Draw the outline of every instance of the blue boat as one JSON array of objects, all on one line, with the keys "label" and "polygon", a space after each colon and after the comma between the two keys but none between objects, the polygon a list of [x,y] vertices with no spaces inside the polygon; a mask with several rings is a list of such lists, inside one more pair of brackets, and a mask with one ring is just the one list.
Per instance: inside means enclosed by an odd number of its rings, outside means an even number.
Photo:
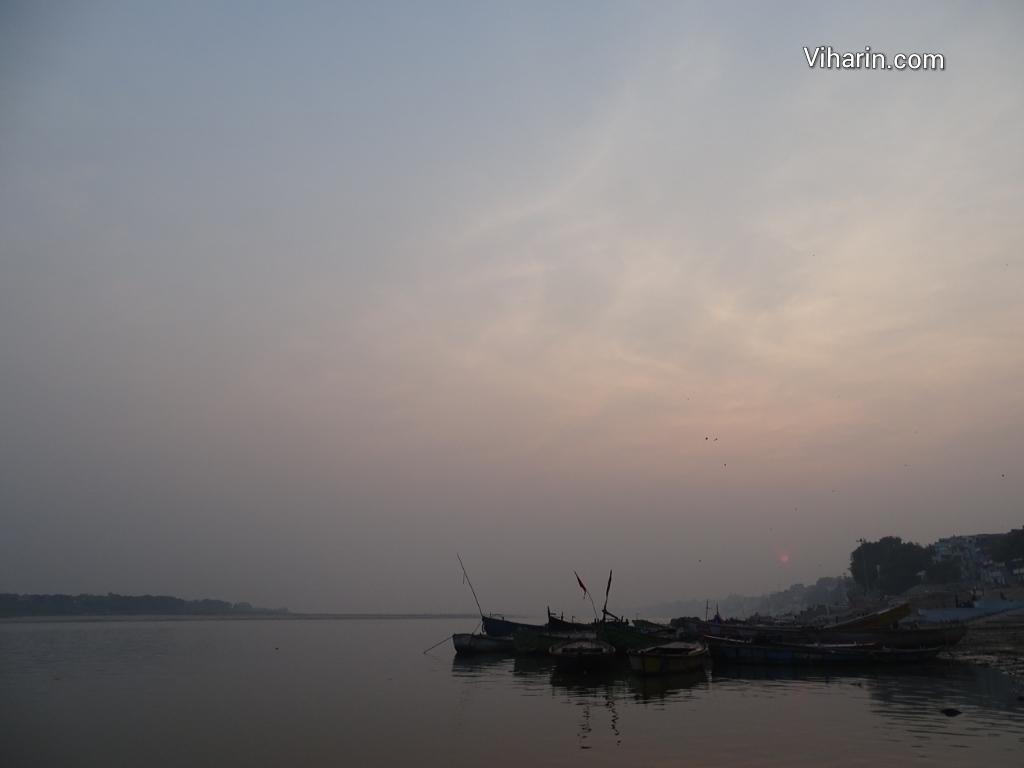
[{"label": "blue boat", "polygon": [[836,664],[919,663],[935,659],[943,646],[915,648],[891,648],[872,643],[866,644],[836,644],[765,642],[721,638],[704,635],[703,639],[707,644],[715,662],[792,665],[803,664]]},{"label": "blue boat", "polygon": [[508,620],[501,616],[488,615],[481,617],[485,634],[492,637],[512,637],[518,632],[524,631],[531,632],[542,632],[546,630],[546,626],[517,622]]}]

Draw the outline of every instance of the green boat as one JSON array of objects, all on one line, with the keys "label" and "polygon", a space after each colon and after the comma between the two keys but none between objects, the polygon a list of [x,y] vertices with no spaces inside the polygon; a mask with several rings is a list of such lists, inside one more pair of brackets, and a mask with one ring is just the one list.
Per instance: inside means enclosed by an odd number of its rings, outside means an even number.
[{"label": "green boat", "polygon": [[598,628],[597,633],[598,638],[614,646],[620,655],[625,654],[629,651],[647,648],[665,643],[676,639],[676,630],[646,629],[616,624],[608,624]]}]

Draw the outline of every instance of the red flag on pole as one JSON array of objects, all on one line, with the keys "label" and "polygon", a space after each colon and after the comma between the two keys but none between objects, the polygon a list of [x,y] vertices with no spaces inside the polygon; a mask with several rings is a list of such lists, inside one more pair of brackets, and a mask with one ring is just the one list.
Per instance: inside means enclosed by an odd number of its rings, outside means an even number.
[{"label": "red flag on pole", "polygon": [[587,589],[578,575],[574,570],[574,574],[576,577],[578,582],[584,593],[584,597],[586,597],[587,593]]}]

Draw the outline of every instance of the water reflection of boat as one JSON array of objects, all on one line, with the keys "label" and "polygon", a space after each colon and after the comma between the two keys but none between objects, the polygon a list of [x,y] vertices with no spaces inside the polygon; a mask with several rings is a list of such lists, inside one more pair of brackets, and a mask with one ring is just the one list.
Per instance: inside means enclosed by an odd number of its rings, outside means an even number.
[{"label": "water reflection of boat", "polygon": [[526,678],[539,678],[547,677],[550,673],[553,667],[553,662],[549,654],[537,655],[524,655],[518,654],[514,657],[512,670],[514,676]]},{"label": "water reflection of boat", "polygon": [[608,691],[625,686],[630,676],[627,667],[617,658],[606,669],[578,670],[553,667],[549,679],[551,686],[556,689],[566,689],[571,695],[578,694],[590,694],[596,691]]},{"label": "water reflection of boat", "polygon": [[677,673],[703,667],[704,663],[711,660],[707,644],[701,640],[692,642],[676,641],[644,649],[633,650],[628,653],[631,669],[640,675],[651,675]]},{"label": "water reflection of boat", "polygon": [[887,664],[920,663],[934,659],[943,648],[888,648],[874,644],[840,644],[788,643],[769,640],[742,640],[706,636],[705,640],[709,646],[712,658],[717,662],[768,664]]},{"label": "water reflection of boat", "polygon": [[629,686],[636,695],[643,700],[652,699],[663,699],[676,693],[707,686],[710,679],[710,672],[701,665],[687,671],[669,674],[630,676]]},{"label": "water reflection of boat", "polygon": [[[618,727],[619,719],[616,702],[626,689],[625,682],[628,677],[627,668],[620,658],[612,656],[614,660],[609,668],[589,671],[554,669],[550,680],[552,688],[565,696],[567,700],[578,707],[581,719],[577,733],[580,749],[588,749],[603,737],[611,736],[617,744],[621,743],[621,735]],[[607,715],[608,732],[598,726],[597,716]]]},{"label": "water reflection of boat", "polygon": [[[801,690],[807,690],[808,685],[822,691],[832,688],[855,690],[865,693],[890,719],[903,722],[915,728],[935,717],[941,707],[948,704],[966,711],[969,707],[992,714],[1001,712],[1019,725],[1020,706],[1018,685],[1012,677],[990,668],[959,661],[937,660],[920,664],[902,665],[799,665],[714,663],[713,677],[715,682],[730,687],[735,684],[743,686],[799,684]],[[660,678],[634,678],[639,682],[657,682]]]},{"label": "water reflection of boat", "polygon": [[939,679],[948,680],[953,687],[963,682],[969,673],[970,664],[936,660],[919,664],[903,665],[884,664],[872,665],[792,665],[716,662],[713,668],[713,678],[718,681],[732,680],[741,681],[791,681],[829,683],[845,683],[857,686],[883,680],[892,680],[898,685],[901,680],[921,679],[933,681]]},{"label": "water reflection of boat", "polygon": [[599,639],[581,637],[557,643],[550,648],[549,652],[557,668],[565,670],[591,670],[608,668],[616,658],[616,650],[614,646]]},{"label": "water reflection of boat", "polygon": [[455,655],[452,659],[452,674],[461,677],[484,677],[494,675],[504,674],[507,669],[510,660],[507,656],[482,654],[484,655]]}]

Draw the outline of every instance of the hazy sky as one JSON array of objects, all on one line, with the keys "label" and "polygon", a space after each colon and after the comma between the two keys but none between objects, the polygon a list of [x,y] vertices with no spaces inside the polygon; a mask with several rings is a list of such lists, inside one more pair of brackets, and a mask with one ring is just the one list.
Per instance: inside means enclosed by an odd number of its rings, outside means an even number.
[{"label": "hazy sky", "polygon": [[[586,613],[573,569],[599,594],[614,567],[611,609],[736,592],[755,594],[845,571],[857,539],[895,535],[924,544],[949,535],[1004,531],[1024,525],[1024,9],[1020,3],[275,3],[5,2],[0,8],[0,592],[174,594],[320,611],[475,611],[455,556],[461,554],[486,611]],[[802,47],[830,46],[840,52],[942,53],[945,71],[809,69]]]}]

